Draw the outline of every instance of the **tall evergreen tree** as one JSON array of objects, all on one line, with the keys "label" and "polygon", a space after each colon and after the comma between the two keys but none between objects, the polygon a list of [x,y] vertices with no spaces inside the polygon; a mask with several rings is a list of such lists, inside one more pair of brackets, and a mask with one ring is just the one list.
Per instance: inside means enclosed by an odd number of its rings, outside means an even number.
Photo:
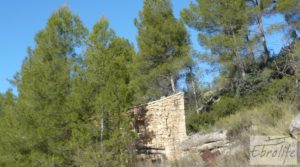
[{"label": "tall evergreen tree", "polygon": [[218,56],[218,61],[221,65],[221,76],[223,76],[223,81],[234,90],[235,90],[237,95],[239,94],[241,82],[245,79],[246,75],[245,68],[246,68],[244,60],[248,53],[245,48],[247,47],[245,35],[247,35],[248,25],[247,7],[245,0],[221,0],[217,1],[203,0],[198,0],[197,3],[192,3],[189,9],[184,9],[181,14],[183,19],[187,25],[199,31],[199,40],[201,44],[208,48],[213,56]]},{"label": "tall evergreen tree", "polygon": [[17,97],[14,96],[11,90],[8,90],[5,94],[1,94],[0,97],[0,131],[1,135],[0,142],[0,166],[11,166],[17,164],[18,164],[18,159],[21,155],[20,149],[18,148],[22,148],[22,144],[21,140],[22,136],[20,134],[20,126],[22,126],[18,121],[18,116],[16,111],[16,107]]},{"label": "tall evergreen tree", "polygon": [[293,40],[294,39],[299,38],[300,22],[300,2],[297,0],[278,0],[277,11],[278,11],[284,14],[285,18],[285,19],[291,28],[289,33]]},{"label": "tall evergreen tree", "polygon": [[189,56],[189,40],[187,32],[183,24],[174,17],[171,4],[169,0],[145,0],[144,3],[143,9],[140,13],[140,19],[135,21],[139,33],[137,38],[139,49],[139,54],[134,58],[135,68],[135,78],[133,84],[137,85],[136,94],[139,99],[143,98],[144,101],[157,98],[163,95],[168,95],[176,91],[177,81],[179,78],[180,71],[184,69],[184,65],[191,60]]},{"label": "tall evergreen tree", "polygon": [[27,148],[22,148],[23,165],[16,166],[48,166],[67,165],[71,163],[72,152],[66,144],[72,134],[72,128],[69,126],[72,122],[72,113],[65,111],[65,105],[66,99],[69,95],[72,89],[70,79],[72,76],[72,67],[74,63],[73,59],[77,57],[76,49],[82,45],[87,32],[78,17],[73,15],[67,7],[63,7],[54,13],[47,22],[47,26],[37,34],[35,39],[36,47],[29,50],[29,54],[23,65],[20,75],[20,79],[17,83],[19,93],[18,108],[19,115],[22,117],[22,129],[24,129],[24,134],[23,141]]},{"label": "tall evergreen tree", "polygon": [[4,98],[2,94],[0,94],[0,113],[5,110],[3,110],[4,104],[3,105],[4,102]]},{"label": "tall evergreen tree", "polygon": [[[296,94],[298,99],[296,100],[300,101],[300,42],[298,41],[295,45],[295,50],[293,54],[292,52],[293,56],[292,54],[294,60],[295,76],[295,80]],[[300,108],[300,105],[298,105],[299,106]]]},{"label": "tall evergreen tree", "polygon": [[108,20],[103,17],[94,27],[89,37],[87,51],[85,55],[84,68],[74,81],[75,85],[74,91],[69,101],[69,109],[77,111],[80,119],[77,124],[76,133],[73,139],[78,146],[78,150],[74,160],[77,165],[82,166],[86,165],[91,166],[129,166],[131,153],[129,148],[133,139],[133,134],[130,125],[130,118],[127,112],[132,102],[132,94],[129,88],[130,76],[130,67],[134,53],[133,46],[127,40],[117,37],[109,26]]},{"label": "tall evergreen tree", "polygon": [[16,101],[16,97],[13,95],[12,90],[7,90],[9,91],[5,91],[7,92],[3,94],[0,94],[0,118],[2,114],[4,115],[5,113],[3,112],[6,112],[10,110],[12,110],[12,108],[14,108]]},{"label": "tall evergreen tree", "polygon": [[252,23],[252,24],[257,25],[258,31],[259,40],[260,40],[263,49],[262,60],[263,64],[265,64],[266,65],[270,59],[270,51],[267,45],[266,37],[264,29],[263,18],[265,15],[269,15],[273,10],[275,7],[275,5],[274,0],[246,0],[246,1],[251,8],[252,14],[250,15],[250,19]]},{"label": "tall evergreen tree", "polygon": [[185,98],[186,102],[185,103],[187,111],[197,111],[198,110],[200,106],[201,100],[200,83],[198,77],[199,79],[199,73],[200,73],[198,64],[196,63],[199,59],[198,60],[197,56],[193,56],[194,61],[190,63],[186,64],[185,80],[186,88]]}]

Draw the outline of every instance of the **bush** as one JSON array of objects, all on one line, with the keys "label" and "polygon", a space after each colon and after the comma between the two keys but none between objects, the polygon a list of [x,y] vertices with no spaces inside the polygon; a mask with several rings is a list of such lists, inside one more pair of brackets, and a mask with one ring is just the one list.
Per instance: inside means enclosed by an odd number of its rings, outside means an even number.
[{"label": "bush", "polygon": [[211,111],[214,116],[218,119],[222,117],[224,117],[233,114],[240,109],[241,109],[242,105],[241,106],[241,101],[240,99],[230,95],[228,96],[226,96],[222,97],[220,101],[213,106]]},{"label": "bush", "polygon": [[[214,104],[211,108],[209,112],[197,114],[194,112],[187,114],[187,129],[189,133],[193,132],[194,133],[200,131],[204,131],[208,129],[213,126],[214,126],[215,122],[244,110],[250,110],[258,106],[269,102],[276,101],[282,102],[285,101],[293,101],[295,96],[294,92],[294,82],[291,77],[286,77],[279,80],[274,80],[268,83],[258,90],[254,92],[249,93],[249,94],[238,97],[232,94],[227,94],[221,97],[220,101]],[[271,113],[265,112],[265,117],[279,118],[281,117],[280,112],[270,106]],[[239,133],[234,129],[232,133]],[[274,122],[270,124],[277,124]],[[266,119],[269,121],[272,119]],[[243,129],[244,127],[240,127]]]},{"label": "bush", "polygon": [[275,102],[270,102],[259,105],[252,109],[243,110],[233,115],[220,119],[215,125],[216,128],[224,128],[228,129],[228,138],[235,138],[242,135],[244,133],[248,134],[249,130],[251,129],[257,133],[255,134],[277,134],[277,135],[285,133],[293,117],[297,111],[296,105],[291,103],[285,102],[273,101]]},{"label": "bush", "polygon": [[192,113],[187,114],[186,120],[187,128],[187,133],[195,133],[199,131],[204,131],[208,129],[209,127],[210,126],[214,124],[216,120],[215,119],[211,113],[204,113],[198,114],[194,112],[190,112]]},{"label": "bush", "polygon": [[260,93],[266,97],[266,98],[270,98],[273,100],[287,101],[291,101],[293,100],[295,95],[294,92],[294,80],[290,77],[285,77],[279,80],[274,80],[270,83],[261,89]]}]

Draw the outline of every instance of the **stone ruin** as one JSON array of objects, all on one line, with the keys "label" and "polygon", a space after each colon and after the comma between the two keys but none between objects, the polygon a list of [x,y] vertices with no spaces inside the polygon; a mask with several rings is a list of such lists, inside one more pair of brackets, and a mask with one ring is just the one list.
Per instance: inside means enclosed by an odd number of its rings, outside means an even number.
[{"label": "stone ruin", "polygon": [[[204,162],[204,166],[211,166],[213,162],[224,155],[232,155],[245,148],[242,146],[246,143],[239,143],[242,141],[236,141],[228,137],[228,130],[224,129],[221,129],[210,132],[192,134],[187,137],[186,130],[185,118],[184,99],[184,95],[183,91],[167,97],[162,97],[161,99],[134,107],[129,111],[132,115],[134,129],[138,135],[138,138],[136,144],[136,148],[138,155],[138,161],[145,161],[149,162],[149,160],[156,163],[165,159],[171,160],[177,160],[183,157],[188,157],[190,152],[191,153],[197,152]],[[298,139],[300,138],[300,114],[298,114],[290,125],[289,129],[291,137]]]},{"label": "stone ruin", "polygon": [[175,159],[179,156],[177,143],[179,143],[187,139],[185,119],[184,99],[184,95],[183,91],[178,93],[167,97],[163,97],[159,100],[140,105],[135,107],[130,110],[132,114],[134,128],[138,135],[138,139],[136,145],[137,152],[140,159],[145,159],[154,161],[159,160],[166,158],[170,160]]},{"label": "stone ruin", "polygon": [[136,143],[137,157],[137,162],[150,162],[159,163],[165,159],[173,161],[178,160],[189,155],[192,152],[198,152],[204,162],[209,166],[211,162],[221,155],[228,153],[232,144],[234,144],[227,139],[227,130],[220,130],[208,133],[201,133],[193,134],[188,136],[186,132],[185,112],[184,103],[184,92],[180,92],[167,97],[162,97],[161,99],[137,106],[131,109],[133,127],[138,136]]}]

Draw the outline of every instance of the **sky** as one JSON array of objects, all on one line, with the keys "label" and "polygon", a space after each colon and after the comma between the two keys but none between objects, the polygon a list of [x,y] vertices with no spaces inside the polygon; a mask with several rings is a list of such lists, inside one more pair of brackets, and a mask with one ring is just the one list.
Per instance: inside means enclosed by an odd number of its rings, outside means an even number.
[{"label": "sky", "polygon": [[[7,89],[12,88],[16,91],[16,89],[10,84],[8,80],[13,78],[16,72],[20,71],[22,63],[27,54],[27,47],[34,47],[34,38],[36,33],[45,27],[48,19],[52,13],[65,4],[67,4],[73,13],[79,16],[86,27],[91,30],[94,24],[104,15],[110,21],[110,25],[119,36],[126,38],[136,46],[136,40],[137,30],[134,24],[133,20],[138,17],[139,12],[142,8],[143,0],[71,0],[2,0],[0,3],[0,93],[4,93]],[[283,43],[282,40],[282,34],[274,34],[267,37],[267,41],[272,41],[269,46],[273,52],[277,53]],[[174,13],[177,18],[179,17],[181,9],[186,8],[192,0],[172,0]],[[188,29],[190,34],[193,47],[196,51],[202,50],[197,41],[197,34],[194,30]],[[276,16],[274,17],[265,19],[264,22],[268,25],[277,22],[283,22],[283,16]],[[216,74],[208,74],[202,79],[207,82],[211,82]],[[203,69],[208,67],[203,65]]]}]

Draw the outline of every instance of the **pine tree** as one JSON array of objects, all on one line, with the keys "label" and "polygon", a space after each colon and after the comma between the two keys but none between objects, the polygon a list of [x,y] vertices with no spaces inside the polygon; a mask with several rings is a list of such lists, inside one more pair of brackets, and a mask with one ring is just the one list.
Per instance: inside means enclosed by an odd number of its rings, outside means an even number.
[{"label": "pine tree", "polygon": [[72,129],[70,125],[73,121],[73,113],[67,112],[65,108],[66,99],[72,90],[71,82],[73,61],[78,56],[76,49],[81,46],[86,35],[87,31],[82,24],[79,18],[71,13],[67,7],[63,7],[54,13],[47,22],[47,26],[37,34],[35,40],[37,46],[33,49],[29,49],[29,54],[26,60],[24,61],[17,85],[19,93],[19,97],[17,111],[21,118],[22,126],[23,134],[22,141],[26,147],[21,150],[23,160],[20,160],[23,164],[19,166],[44,166],[67,165],[71,163],[72,150],[69,150],[67,143],[72,134]]},{"label": "pine tree", "polygon": [[[296,95],[298,99],[296,100],[300,101],[300,42],[298,42],[297,44],[296,42],[294,54],[293,52],[292,55],[294,60],[295,76],[295,83],[296,91]],[[299,104],[298,106],[300,107]]]},{"label": "pine tree", "polygon": [[186,88],[185,99],[186,111],[197,111],[198,114],[198,110],[200,107],[201,100],[200,83],[198,79],[199,78],[198,76],[200,72],[199,70],[199,66],[196,62],[199,60],[196,56],[191,57],[196,60],[187,64],[186,63],[185,82]]},{"label": "pine tree", "polygon": [[245,68],[246,70],[245,61],[248,52],[246,50],[247,44],[246,40],[248,25],[247,7],[245,1],[241,0],[222,0],[218,1],[202,0],[198,0],[196,4],[192,3],[189,8],[182,11],[181,16],[187,25],[199,31],[199,40],[201,44],[210,50],[212,56],[218,56],[218,61],[221,66],[221,77],[223,77],[223,83],[227,83],[226,85],[231,87],[232,90],[235,90],[237,95],[239,95],[241,83],[246,78]]},{"label": "pine tree", "polygon": [[292,39],[292,41],[291,45],[293,49],[289,52],[287,57],[291,59],[288,62],[292,64],[292,67],[295,71],[295,80],[296,94],[299,101],[300,97],[299,95],[300,89],[300,60],[300,37],[299,33],[300,27],[300,2],[297,0],[279,0],[277,6],[277,11],[281,12],[285,17],[286,23],[287,21],[288,26],[284,26],[285,29],[287,29],[290,36],[290,39]]},{"label": "pine tree", "polygon": [[107,133],[104,137],[103,141],[104,145],[105,153],[112,156],[109,160],[110,164],[107,162],[106,166],[122,166],[129,165],[129,162],[132,150],[128,149],[133,141],[133,134],[131,130],[130,123],[130,118],[128,112],[129,108],[132,104],[132,93],[128,86],[130,81],[130,67],[134,53],[133,47],[127,40],[120,38],[113,38],[109,46],[106,61],[107,61],[106,65],[104,69],[104,73],[103,77],[106,81],[103,89],[100,93],[98,97],[98,103],[100,104],[102,112],[106,114],[104,120],[106,123],[105,129]]},{"label": "pine tree", "polygon": [[94,27],[92,32],[89,37],[89,46],[86,53],[85,58],[86,65],[87,67],[85,75],[87,77],[88,83],[92,91],[90,95],[92,101],[96,101],[91,105],[93,105],[91,109],[96,117],[99,126],[98,129],[99,129],[98,140],[101,142],[106,134],[110,132],[105,130],[106,126],[104,120],[106,116],[107,118],[107,113],[103,109],[104,104],[99,100],[99,94],[105,91],[105,87],[107,80],[106,76],[108,72],[106,68],[111,60],[108,56],[108,48],[111,42],[112,38],[114,38],[115,34],[109,26],[109,21],[105,18],[103,16],[97,24]]},{"label": "pine tree", "polygon": [[20,132],[19,128],[20,124],[17,119],[16,106],[17,99],[18,98],[13,95],[12,90],[9,90],[5,93],[0,95],[0,131],[1,135],[0,142],[0,166],[11,166],[18,163],[16,162],[20,156],[19,148],[22,148],[22,143],[20,138],[22,137],[19,132]]},{"label": "pine tree", "polygon": [[137,87],[136,92],[137,98],[142,99],[141,101],[145,101],[157,98],[163,95],[165,96],[175,92],[180,71],[184,69],[184,65],[188,62],[191,61],[189,55],[189,41],[187,32],[183,24],[174,17],[171,4],[169,0],[145,0],[144,3],[143,10],[141,11],[139,20],[135,20],[136,25],[139,33],[137,38],[139,49],[139,54],[134,58],[135,72],[133,76],[136,76],[133,83]]},{"label": "pine tree", "polygon": [[7,90],[9,91],[5,91],[7,92],[3,94],[0,93],[0,117],[4,115],[5,115],[5,113],[12,109],[15,105],[16,101],[16,97],[13,95],[12,90]]},{"label": "pine tree", "polygon": [[4,106],[4,97],[1,93],[0,95],[0,113],[5,110],[3,108]]},{"label": "pine tree", "polygon": [[280,0],[276,3],[278,3],[277,7],[277,11],[278,11],[284,14],[285,18],[285,19],[291,28],[288,29],[290,29],[289,32],[292,39],[296,39],[300,36],[298,32],[300,29],[300,4],[298,0]]},{"label": "pine tree", "polygon": [[250,15],[250,19],[252,23],[252,24],[257,25],[259,39],[262,44],[263,51],[262,58],[262,62],[265,66],[270,60],[270,53],[269,49],[267,45],[266,37],[264,29],[263,18],[266,15],[270,15],[273,11],[275,7],[275,4],[273,0],[246,0],[247,4],[251,7],[252,14]]},{"label": "pine tree", "polygon": [[12,92],[12,90],[7,90],[5,94],[0,94],[0,115],[3,114],[9,110],[10,110],[15,106],[16,98]]},{"label": "pine tree", "polygon": [[127,40],[117,37],[109,26],[108,20],[103,17],[95,25],[89,37],[87,51],[85,55],[84,68],[74,81],[75,87],[73,94],[69,101],[70,109],[77,111],[81,121],[77,122],[76,134],[73,139],[78,146],[76,155],[74,159],[76,165],[83,166],[129,166],[131,155],[129,148],[134,136],[131,130],[130,123],[130,118],[127,112],[132,103],[132,94],[129,88],[130,76],[130,68],[134,51],[133,47]]}]

